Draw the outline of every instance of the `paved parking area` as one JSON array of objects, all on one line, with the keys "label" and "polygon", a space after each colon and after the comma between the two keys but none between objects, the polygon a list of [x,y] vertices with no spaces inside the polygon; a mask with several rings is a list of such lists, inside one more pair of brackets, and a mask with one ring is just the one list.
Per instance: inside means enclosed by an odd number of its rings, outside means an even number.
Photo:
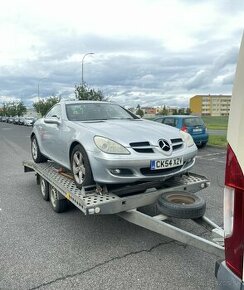
[{"label": "paved parking area", "polygon": [[[214,274],[215,262],[218,257],[176,242],[172,240],[129,223],[116,216],[85,216],[78,210],[72,207],[67,213],[57,214],[53,212],[48,202],[43,201],[33,173],[23,174],[22,161],[30,158],[30,142],[29,137],[31,128],[17,126],[10,124],[0,123],[0,223],[0,289],[100,289],[215,289],[216,285]],[[218,224],[222,224],[223,202],[223,184],[225,151],[217,148],[207,147],[200,150],[193,171],[206,176],[211,180],[211,186],[198,193],[207,200],[207,210],[206,215]],[[208,236],[205,229],[198,227],[193,223],[183,221],[189,230],[197,233],[201,236]]]},{"label": "paved parking area", "polygon": [[197,159],[202,160],[208,161],[212,161],[220,163],[225,164],[226,160],[226,152],[223,150],[222,149],[218,150],[218,148],[211,147],[207,147],[207,148],[203,150],[199,150],[198,153]]}]

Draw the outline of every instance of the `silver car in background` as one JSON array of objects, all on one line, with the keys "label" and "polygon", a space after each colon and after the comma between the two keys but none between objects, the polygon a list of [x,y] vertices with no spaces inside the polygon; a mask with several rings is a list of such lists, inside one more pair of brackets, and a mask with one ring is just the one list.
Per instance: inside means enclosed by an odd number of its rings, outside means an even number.
[{"label": "silver car in background", "polygon": [[72,171],[76,185],[80,188],[84,185],[89,185],[95,182],[99,184],[127,184],[136,182],[156,180],[164,180],[175,175],[180,175],[186,172],[194,165],[197,149],[192,138],[189,134],[178,129],[151,121],[141,119],[117,104],[108,102],[86,101],[65,101],[57,104],[49,111],[45,117],[40,119],[35,122],[31,136],[31,148],[32,156],[35,162],[44,162],[50,159]]},{"label": "silver car in background", "polygon": [[24,125],[27,126],[33,126],[34,122],[35,122],[35,118],[33,117],[25,117],[24,120]]}]

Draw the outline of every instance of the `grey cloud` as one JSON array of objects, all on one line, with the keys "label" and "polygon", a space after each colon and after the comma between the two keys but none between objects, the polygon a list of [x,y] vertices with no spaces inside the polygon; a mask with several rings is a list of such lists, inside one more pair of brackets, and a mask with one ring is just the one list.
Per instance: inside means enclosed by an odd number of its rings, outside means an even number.
[{"label": "grey cloud", "polygon": [[14,68],[0,68],[0,80],[1,84],[0,95],[20,96],[30,105],[31,99],[37,95],[37,87],[39,82],[40,97],[55,95],[66,97],[74,94],[74,86],[81,83],[81,61],[67,61],[69,57],[77,53],[92,51],[96,54],[87,60],[84,66],[84,80],[89,86],[102,90],[110,99],[125,105],[136,105],[140,102],[145,105],[172,104],[188,105],[188,97],[176,99],[177,95],[188,94],[190,98],[195,92],[221,93],[224,91],[231,92],[231,79],[227,77],[223,79],[222,87],[212,83],[218,75],[229,75],[233,71],[238,48],[234,47],[226,50],[224,41],[219,43],[212,40],[199,42],[193,49],[183,53],[173,53],[166,50],[160,42],[153,39],[135,38],[131,39],[113,38],[103,38],[94,35],[84,36],[77,35],[69,36],[64,33],[55,38],[50,35],[41,35],[46,42],[45,50],[39,51],[39,59],[25,62]]}]

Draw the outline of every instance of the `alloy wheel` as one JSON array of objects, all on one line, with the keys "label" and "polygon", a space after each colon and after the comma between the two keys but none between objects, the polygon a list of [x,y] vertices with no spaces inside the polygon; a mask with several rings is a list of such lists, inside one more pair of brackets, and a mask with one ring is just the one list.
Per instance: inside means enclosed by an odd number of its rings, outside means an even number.
[{"label": "alloy wheel", "polygon": [[72,167],[75,180],[78,184],[82,184],[84,182],[86,170],[85,168],[84,159],[82,153],[80,151],[76,151],[73,156],[73,158]]}]

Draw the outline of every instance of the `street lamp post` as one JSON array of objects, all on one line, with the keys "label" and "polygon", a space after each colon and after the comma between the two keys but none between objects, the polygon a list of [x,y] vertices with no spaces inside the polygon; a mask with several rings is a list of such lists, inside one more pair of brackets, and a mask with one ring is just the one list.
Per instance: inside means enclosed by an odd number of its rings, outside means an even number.
[{"label": "street lamp post", "polygon": [[40,90],[40,81],[45,80],[48,78],[44,77],[40,79],[39,80],[37,87],[37,92],[38,100],[39,102]]},{"label": "street lamp post", "polygon": [[83,56],[82,61],[82,88],[84,85],[83,71],[84,69],[84,60],[87,55],[91,55],[95,54],[92,52],[88,52],[90,53],[87,53]]}]

